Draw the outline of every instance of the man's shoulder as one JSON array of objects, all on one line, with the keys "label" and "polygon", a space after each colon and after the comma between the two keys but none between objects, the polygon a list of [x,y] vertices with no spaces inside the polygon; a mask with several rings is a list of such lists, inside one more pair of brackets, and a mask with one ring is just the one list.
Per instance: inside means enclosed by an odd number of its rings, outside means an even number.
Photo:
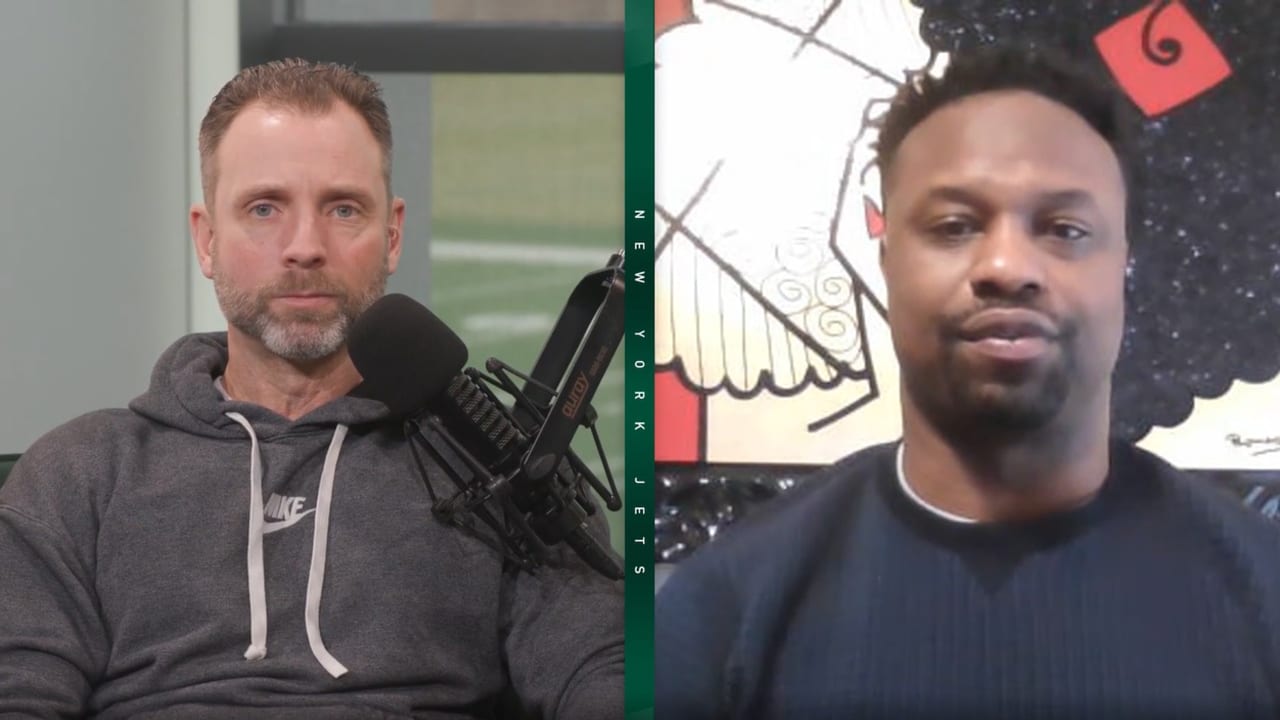
[{"label": "man's shoulder", "polygon": [[106,507],[116,486],[116,471],[123,456],[131,451],[145,433],[144,422],[125,408],[89,412],[48,432],[33,443],[21,456],[0,490],[0,509],[9,521],[28,528],[29,532],[44,532],[73,544],[89,542],[96,536],[96,522],[102,508]]},{"label": "man's shoulder", "polygon": [[6,495],[11,497],[24,482],[52,482],[61,477],[92,477],[113,464],[113,458],[133,447],[146,432],[146,421],[127,409],[114,408],[93,411],[73,419],[49,431],[39,438],[21,455],[5,485]]},{"label": "man's shoulder", "polygon": [[735,569],[750,568],[753,575],[767,575],[767,567],[772,564],[790,565],[793,558],[811,555],[814,543],[826,543],[833,533],[853,521],[860,506],[880,477],[891,467],[895,443],[867,447],[798,479],[796,487],[765,503],[751,514],[730,526],[683,563],[692,567],[714,566],[735,575]]},{"label": "man's shoulder", "polygon": [[851,454],[830,465],[817,468],[797,480],[795,487],[763,505],[759,510],[728,529],[724,539],[728,541],[739,536],[770,534],[785,526],[796,524],[808,524],[819,516],[842,515],[846,513],[832,513],[833,505],[855,501],[864,491],[872,486],[871,480],[881,475],[891,461],[896,442],[867,447]]},{"label": "man's shoulder", "polygon": [[46,462],[68,461],[85,452],[97,452],[114,448],[145,432],[146,421],[135,413],[125,408],[112,408],[92,411],[76,417],[49,431],[36,440],[22,456],[20,462],[28,459]]},{"label": "man's shoulder", "polygon": [[[1231,550],[1269,562],[1280,552],[1280,524],[1249,507],[1226,488],[1209,478],[1180,469],[1157,455],[1141,448],[1125,444],[1118,448],[1131,481],[1147,486],[1159,503],[1188,534],[1199,534],[1224,545]],[[1280,565],[1273,574],[1280,580]]]}]

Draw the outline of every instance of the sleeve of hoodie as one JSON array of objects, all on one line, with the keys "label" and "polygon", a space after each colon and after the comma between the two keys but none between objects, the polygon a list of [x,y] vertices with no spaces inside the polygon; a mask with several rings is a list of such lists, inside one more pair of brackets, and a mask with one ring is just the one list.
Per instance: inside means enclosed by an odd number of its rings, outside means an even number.
[{"label": "sleeve of hoodie", "polygon": [[109,642],[98,609],[93,572],[97,532],[93,477],[76,468],[101,467],[108,464],[63,428],[38,441],[18,462],[0,491],[0,622],[0,718],[16,714],[26,717],[55,718],[83,716],[88,696],[106,661]]},{"label": "sleeve of hoodie", "polygon": [[[559,567],[543,567],[535,573],[508,571],[505,602],[506,626],[504,645],[512,687],[526,711],[546,720],[606,720],[623,717],[623,585],[595,573],[562,543],[554,547]],[[599,513],[593,519],[593,534],[607,545],[609,528]]]}]

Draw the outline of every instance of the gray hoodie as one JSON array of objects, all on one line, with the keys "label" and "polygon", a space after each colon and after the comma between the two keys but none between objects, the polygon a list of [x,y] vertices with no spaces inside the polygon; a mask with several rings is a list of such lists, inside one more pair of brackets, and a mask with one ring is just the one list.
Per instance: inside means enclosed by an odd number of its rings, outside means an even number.
[{"label": "gray hoodie", "polygon": [[[559,552],[560,564],[534,573],[514,572],[489,546],[438,522],[401,430],[379,402],[343,396],[293,422],[253,404],[224,400],[214,382],[227,363],[225,333],[185,336],[160,357],[148,391],[126,409],[91,412],[47,434],[25,453],[0,491],[0,715],[219,718],[489,717],[514,703],[532,716],[594,720],[622,716],[622,594],[620,585],[597,576],[568,552]],[[449,493],[452,484],[434,464],[428,464],[437,493]]]}]

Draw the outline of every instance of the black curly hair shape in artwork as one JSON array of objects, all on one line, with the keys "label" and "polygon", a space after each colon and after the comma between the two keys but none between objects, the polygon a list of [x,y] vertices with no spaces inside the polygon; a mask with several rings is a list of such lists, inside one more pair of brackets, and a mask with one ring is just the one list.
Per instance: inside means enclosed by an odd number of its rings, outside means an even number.
[{"label": "black curly hair shape in artwork", "polygon": [[[1223,54],[1232,71],[1225,81],[1164,113],[1149,118],[1134,104],[1123,105],[1120,120],[1127,139],[1122,163],[1130,174],[1129,199],[1131,257],[1126,286],[1128,304],[1125,334],[1113,386],[1113,434],[1129,440],[1141,439],[1154,425],[1175,426],[1189,418],[1195,398],[1215,398],[1226,392],[1234,381],[1265,382],[1280,373],[1280,162],[1280,125],[1273,121],[1280,107],[1280,7],[1271,0],[1187,1],[1181,3]],[[1011,43],[1056,48],[1095,72],[1109,72],[1093,39],[1101,31],[1148,6],[1153,14],[1168,9],[1169,2],[1098,0],[913,0],[923,11],[921,35],[935,51],[951,53],[986,45]],[[1160,37],[1156,23],[1145,23],[1142,53],[1153,62],[1172,67],[1184,61],[1178,37]]]}]

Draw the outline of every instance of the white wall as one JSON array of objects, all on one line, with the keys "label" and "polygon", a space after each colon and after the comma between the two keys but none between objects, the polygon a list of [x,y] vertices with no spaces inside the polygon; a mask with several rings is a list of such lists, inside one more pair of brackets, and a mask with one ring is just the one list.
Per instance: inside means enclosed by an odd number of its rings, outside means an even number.
[{"label": "white wall", "polygon": [[187,209],[199,188],[194,162],[194,127],[215,91],[237,68],[236,3],[228,0],[132,0],[106,3],[93,0],[22,0],[0,3],[0,55],[7,70],[0,75],[0,321],[0,453],[21,452],[43,432],[88,410],[123,405],[145,389],[158,353],[189,329],[215,327],[207,281],[195,282],[186,222]]},{"label": "white wall", "polygon": [[[187,168],[188,205],[202,201],[197,140],[200,123],[217,91],[240,70],[239,57],[238,3],[234,0],[187,0],[187,127],[188,131]],[[188,265],[190,277],[188,303],[188,331],[203,332],[226,329],[225,320],[219,309],[211,282],[201,274],[193,249],[188,243]]]}]

